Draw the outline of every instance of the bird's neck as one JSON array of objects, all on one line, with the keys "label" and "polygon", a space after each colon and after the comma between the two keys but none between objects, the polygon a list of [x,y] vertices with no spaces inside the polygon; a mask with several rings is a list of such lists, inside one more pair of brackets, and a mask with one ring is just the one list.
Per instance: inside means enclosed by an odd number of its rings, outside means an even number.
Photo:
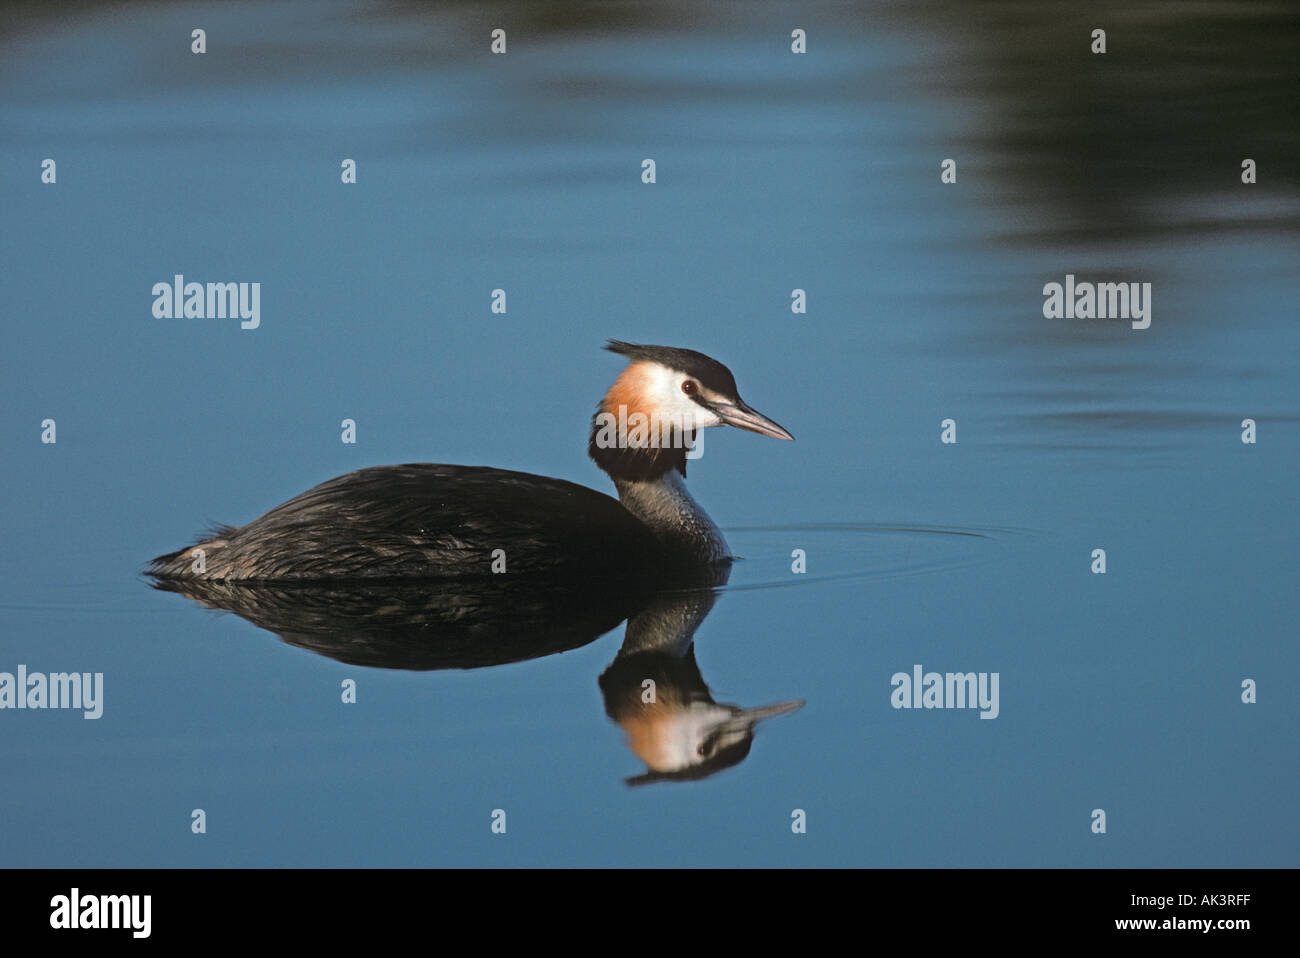
[{"label": "bird's neck", "polygon": [[674,468],[653,479],[635,479],[612,477],[622,505],[649,528],[672,555],[686,561],[704,563],[724,562],[732,557],[721,532],[702,508],[690,495],[685,486],[683,476]]},{"label": "bird's neck", "polygon": [[[637,413],[629,415],[625,404],[612,405],[608,396],[593,418],[589,447],[589,456],[614,482],[622,505],[650,529],[673,558],[689,564],[716,563],[731,559],[727,545],[716,525],[690,495],[684,484],[688,450],[693,444],[695,432],[681,430],[671,423],[664,430],[657,425],[652,429],[639,428]],[[644,421],[654,423],[653,417],[641,416]]]}]

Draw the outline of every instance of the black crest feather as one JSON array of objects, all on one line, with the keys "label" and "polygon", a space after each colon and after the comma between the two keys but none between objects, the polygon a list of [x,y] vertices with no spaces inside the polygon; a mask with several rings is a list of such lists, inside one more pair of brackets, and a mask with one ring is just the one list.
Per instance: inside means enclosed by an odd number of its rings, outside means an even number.
[{"label": "black crest feather", "polygon": [[733,374],[725,365],[697,351],[681,348],[629,343],[610,339],[604,349],[628,358],[632,361],[650,361],[687,373],[709,389],[731,398],[739,396]]}]

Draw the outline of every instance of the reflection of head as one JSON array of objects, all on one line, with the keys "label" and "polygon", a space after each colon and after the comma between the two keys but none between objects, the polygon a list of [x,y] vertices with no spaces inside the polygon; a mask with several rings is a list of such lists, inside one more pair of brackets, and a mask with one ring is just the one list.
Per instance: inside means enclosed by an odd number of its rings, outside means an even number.
[{"label": "reflection of head", "polygon": [[633,787],[663,782],[676,782],[700,780],[709,777],[715,773],[738,764],[747,757],[752,746],[753,737],[752,732],[735,743],[720,750],[711,758],[696,765],[686,767],[674,772],[651,771],[625,779],[626,784]]},{"label": "reflection of head", "polygon": [[750,753],[755,725],[762,719],[798,709],[802,702],[791,702],[752,710],[715,702],[702,679],[691,647],[682,658],[665,652],[648,651],[619,655],[599,680],[608,715],[627,732],[629,747],[648,765],[648,773],[627,780],[630,786],[662,781],[685,781],[702,779],[742,761]]}]

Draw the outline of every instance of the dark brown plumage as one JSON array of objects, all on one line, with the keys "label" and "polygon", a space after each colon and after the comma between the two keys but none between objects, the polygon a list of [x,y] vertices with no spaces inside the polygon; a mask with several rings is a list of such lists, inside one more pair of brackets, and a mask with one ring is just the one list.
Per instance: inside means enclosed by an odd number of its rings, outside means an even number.
[{"label": "dark brown plumage", "polygon": [[[257,581],[486,576],[493,574],[493,550],[503,549],[506,574],[591,575],[636,574],[638,566],[655,561],[660,547],[648,529],[611,497],[571,482],[494,468],[436,464],[407,464],[363,469],[326,481],[273,509],[249,525],[221,530],[220,536],[154,559],[148,572],[156,577]],[[193,550],[203,549],[205,572],[195,572]]]}]

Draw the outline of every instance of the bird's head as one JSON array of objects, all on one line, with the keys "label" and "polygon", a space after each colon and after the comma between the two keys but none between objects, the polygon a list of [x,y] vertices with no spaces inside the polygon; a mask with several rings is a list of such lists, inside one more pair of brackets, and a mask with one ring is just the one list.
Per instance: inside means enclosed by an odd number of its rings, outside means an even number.
[{"label": "bird's head", "polygon": [[654,478],[675,467],[685,475],[685,454],[699,429],[728,425],[787,441],[794,438],[787,430],[750,407],[739,395],[734,376],[725,365],[695,350],[612,341],[605,348],[627,358],[629,363],[602,400],[595,415],[589,452],[599,466],[616,478]]},{"label": "bird's head", "polygon": [[749,754],[757,724],[766,719],[794,712],[803,706],[803,701],[789,701],[758,708],[743,708],[733,705],[719,704],[707,699],[656,712],[652,711],[623,723],[628,735],[628,744],[649,767],[646,773],[627,780],[628,785],[641,785],[664,781],[698,780],[744,761]]}]

